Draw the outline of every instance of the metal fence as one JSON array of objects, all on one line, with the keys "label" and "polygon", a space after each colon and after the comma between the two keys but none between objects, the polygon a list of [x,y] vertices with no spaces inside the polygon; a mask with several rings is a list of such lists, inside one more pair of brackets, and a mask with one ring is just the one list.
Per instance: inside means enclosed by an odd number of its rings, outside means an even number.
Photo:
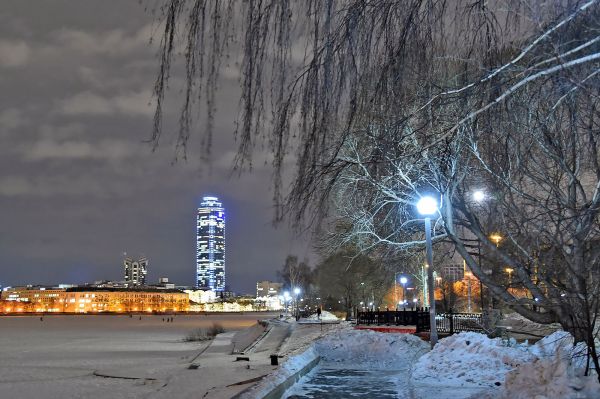
[{"label": "metal fence", "polygon": [[[430,331],[430,317],[428,308],[415,309],[395,311],[367,311],[357,312],[357,324],[374,325],[415,325],[417,333],[426,331]],[[446,313],[436,315],[436,325],[439,333],[450,334],[463,331],[483,331],[482,315],[478,313]]]},{"label": "metal fence", "polygon": [[436,315],[436,324],[438,332],[443,333],[453,334],[457,332],[470,331],[480,332],[484,330],[482,322],[482,315],[479,313],[446,313],[442,314]]},{"label": "metal fence", "polygon": [[364,311],[358,312],[357,321],[358,324],[376,325],[417,325],[419,314],[422,313],[429,314],[428,308],[421,308],[419,309],[408,309],[396,311]]}]

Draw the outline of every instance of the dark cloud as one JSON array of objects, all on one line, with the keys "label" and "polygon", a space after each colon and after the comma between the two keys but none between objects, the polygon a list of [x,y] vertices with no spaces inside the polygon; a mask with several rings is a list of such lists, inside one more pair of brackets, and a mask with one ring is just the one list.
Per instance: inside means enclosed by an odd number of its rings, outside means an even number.
[{"label": "dark cloud", "polygon": [[[307,241],[296,237],[285,227],[273,228],[268,154],[257,154],[254,172],[238,177],[230,173],[236,147],[232,133],[238,93],[234,66],[224,71],[210,165],[200,162],[198,139],[190,141],[189,161],[174,163],[173,136],[166,136],[156,153],[146,144],[152,124],[151,90],[156,69],[155,50],[149,43],[150,34],[156,28],[151,17],[137,1],[68,1],[38,2],[6,1],[0,11],[0,133],[0,265],[1,284],[77,282],[108,278],[120,280],[122,253],[147,255],[150,260],[150,280],[166,275],[179,284],[193,284],[195,269],[195,209],[204,193],[220,196],[227,209],[227,276],[233,290],[252,292],[258,279],[273,278],[288,253],[313,256]],[[177,118],[178,101],[169,101],[165,130],[172,131]],[[181,79],[176,74],[172,82],[171,100],[176,100]]]}]

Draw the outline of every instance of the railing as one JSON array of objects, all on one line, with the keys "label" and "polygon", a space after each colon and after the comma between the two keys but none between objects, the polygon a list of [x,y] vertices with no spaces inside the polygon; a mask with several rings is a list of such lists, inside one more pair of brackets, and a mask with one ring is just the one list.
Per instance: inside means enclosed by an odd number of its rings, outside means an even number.
[{"label": "railing", "polygon": [[407,309],[396,311],[362,311],[357,313],[357,323],[370,325],[374,324],[379,325],[417,325],[421,314],[429,314],[428,308],[421,308],[419,309]]},{"label": "railing", "polygon": [[[428,307],[427,308],[414,309],[395,311],[367,311],[357,312],[357,324],[376,325],[415,325],[417,333],[426,331],[430,331],[430,316]],[[483,331],[481,314],[477,313],[445,313],[436,315],[436,324],[438,332],[446,334],[452,334],[463,331]]]},{"label": "railing", "polygon": [[464,331],[474,331],[479,332],[483,331],[482,316],[480,313],[446,313],[437,315],[436,316],[436,324],[438,332],[452,334]]}]

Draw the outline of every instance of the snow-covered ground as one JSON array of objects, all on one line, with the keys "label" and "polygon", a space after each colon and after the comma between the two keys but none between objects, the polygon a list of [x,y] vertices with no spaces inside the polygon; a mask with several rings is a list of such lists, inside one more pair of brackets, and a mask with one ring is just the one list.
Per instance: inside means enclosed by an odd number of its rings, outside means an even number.
[{"label": "snow-covered ground", "polygon": [[[42,395],[47,398],[183,398],[200,396],[208,398],[226,398],[268,373],[254,389],[247,391],[246,398],[257,398],[320,356],[321,363],[288,393],[291,397],[316,398],[324,388],[338,392],[331,397],[346,397],[345,393],[360,393],[365,397],[386,397],[427,399],[462,398],[510,399],[600,398],[600,386],[594,377],[582,377],[581,345],[573,347],[572,337],[562,331],[556,332],[533,345],[526,345],[500,339],[490,339],[479,333],[462,333],[443,339],[429,352],[429,344],[412,335],[356,330],[347,322],[336,324],[299,324],[292,320],[274,320],[270,330],[248,354],[250,362],[237,362],[231,353],[242,338],[261,334],[221,334],[204,352],[207,342],[191,343],[182,341],[190,330],[217,322],[229,330],[238,330],[256,323],[257,315],[176,316],[173,324],[162,321],[162,316],[129,317],[125,316],[49,316],[40,321],[38,317],[0,317],[0,397],[31,398]],[[284,356],[282,366],[269,366],[269,355],[275,353]],[[191,362],[199,366],[196,370],[187,370]],[[96,375],[133,378],[103,378]]]},{"label": "snow-covered ground", "polygon": [[585,345],[579,344],[573,347],[573,337],[563,331],[558,331],[540,340],[534,345],[518,344],[514,341],[505,341],[499,338],[491,339],[480,333],[461,333],[441,340],[432,351],[420,358],[412,375],[421,397],[433,386],[453,387],[467,391],[472,390],[473,398],[486,392],[486,397],[493,398],[600,398],[600,386],[595,377],[582,377],[585,364]]},{"label": "snow-covered ground", "polygon": [[[36,316],[10,317],[0,317],[0,398],[103,398],[130,398],[147,397],[165,384],[172,375],[185,372],[188,364],[208,343],[183,342],[183,338],[193,329],[210,326],[214,322],[220,323],[227,330],[238,330],[252,325],[266,315],[246,314],[245,315],[175,316],[174,323],[163,321],[163,316],[143,315],[141,320],[136,316],[45,316],[42,321]],[[138,377],[138,379],[104,378],[95,376],[93,372],[115,376]]]},{"label": "snow-covered ground", "polygon": [[511,347],[505,345],[501,339],[489,339],[483,334],[472,332],[467,332],[448,337],[439,341],[434,350],[421,357],[415,367],[413,378],[419,385],[430,386],[488,387],[501,386],[505,374],[524,363],[533,361],[536,357],[525,348],[519,346]]},{"label": "snow-covered ground", "polygon": [[[320,355],[321,361],[317,367],[285,394],[291,398],[316,398],[328,391],[327,397],[345,397],[343,392],[362,392],[367,397],[378,392],[379,397],[434,399],[486,398],[490,399],[527,398],[543,399],[600,398],[600,386],[595,377],[582,377],[581,344],[574,347],[572,338],[569,334],[559,331],[543,339],[534,345],[518,344],[513,340],[491,339],[480,333],[462,333],[441,340],[431,352],[427,343],[411,335],[375,332],[367,330],[353,330],[345,322],[313,343],[308,344],[314,337],[303,341],[308,349],[303,353],[290,359],[284,366],[265,379],[255,392],[266,392]],[[390,396],[389,389],[395,389],[395,394]]]}]

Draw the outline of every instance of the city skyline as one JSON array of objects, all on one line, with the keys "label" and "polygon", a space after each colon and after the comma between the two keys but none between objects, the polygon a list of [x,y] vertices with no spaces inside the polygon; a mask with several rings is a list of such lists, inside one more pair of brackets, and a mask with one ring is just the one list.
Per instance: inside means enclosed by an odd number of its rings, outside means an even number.
[{"label": "city skyline", "polygon": [[[151,134],[153,106],[151,92],[156,72],[156,46],[148,43],[155,29],[153,16],[137,2],[124,2],[115,7],[104,3],[63,1],[35,4],[7,0],[0,11],[0,88],[4,95],[0,99],[0,139],[11,145],[0,146],[0,216],[0,282],[1,286],[25,284],[82,283],[103,279],[122,280],[123,253],[143,254],[152,261],[147,280],[153,282],[163,275],[180,284],[193,285],[195,280],[195,211],[203,193],[215,192],[228,207],[228,239],[235,244],[228,248],[228,283],[235,292],[254,292],[256,279],[273,279],[289,253],[303,257],[315,257],[306,238],[297,238],[285,224],[273,228],[272,172],[264,154],[258,154],[251,173],[231,174],[236,145],[233,135],[239,88],[238,80],[229,74],[223,74],[222,91],[215,100],[217,104],[211,155],[203,153],[194,139],[188,145],[187,159],[173,162],[176,156],[175,143],[167,137],[154,152],[147,142]],[[177,121],[178,103],[175,99],[165,114],[165,129],[173,129]]]}]

